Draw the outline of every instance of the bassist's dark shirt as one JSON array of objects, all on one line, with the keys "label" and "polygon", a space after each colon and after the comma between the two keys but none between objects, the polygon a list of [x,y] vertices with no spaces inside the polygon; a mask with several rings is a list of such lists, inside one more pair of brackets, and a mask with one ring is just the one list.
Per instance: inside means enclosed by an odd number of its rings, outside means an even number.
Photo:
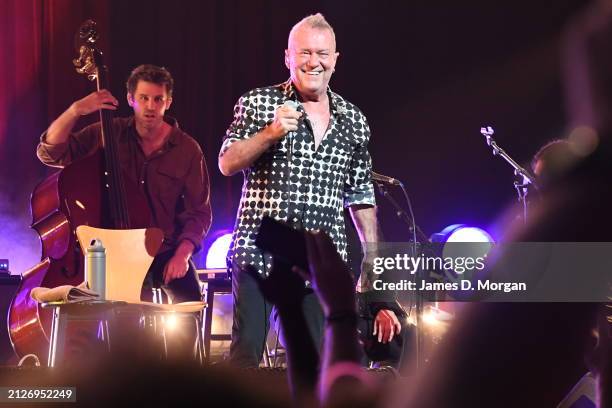
[{"label": "bassist's dark shirt", "polygon": [[[133,118],[114,118],[115,134],[117,135],[118,157],[121,166],[129,178],[140,187],[147,197],[154,222],[152,226],[162,228],[165,236],[163,250],[174,248],[182,239],[190,240],[199,250],[203,238],[210,226],[212,218],[209,196],[209,182],[206,164],[201,150],[197,142],[179,128],[175,119],[168,117],[163,118],[173,128],[164,146],[149,157],[145,156],[139,144]],[[75,133],[71,133],[66,143],[51,145],[46,142],[46,132],[42,135],[37,150],[37,155],[44,164],[57,167],[64,167],[74,160],[87,156],[99,148],[101,139],[101,123],[95,123]]]}]

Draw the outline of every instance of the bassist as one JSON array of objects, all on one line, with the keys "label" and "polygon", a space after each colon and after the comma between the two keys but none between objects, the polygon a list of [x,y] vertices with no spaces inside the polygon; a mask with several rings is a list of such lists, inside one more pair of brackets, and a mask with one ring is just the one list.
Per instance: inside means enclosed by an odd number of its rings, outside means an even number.
[{"label": "bassist", "polygon": [[[201,300],[195,268],[190,261],[191,255],[200,248],[201,242],[211,224],[211,213],[208,175],[205,160],[197,142],[179,128],[176,120],[164,114],[172,102],[173,78],[165,68],[149,65],[141,65],[134,69],[127,81],[127,101],[135,113],[131,117],[113,119],[119,164],[125,175],[137,184],[146,198],[152,218],[152,226],[161,228],[164,232],[164,243],[147,274],[143,291],[143,300],[150,300],[150,287],[162,287],[174,302]],[[80,117],[102,110],[116,110],[119,102],[108,90],[102,89],[76,101],[54,121],[42,136],[36,153],[42,162],[50,166],[63,167],[96,151],[101,145],[101,122],[96,123],[74,133],[73,128]]]}]

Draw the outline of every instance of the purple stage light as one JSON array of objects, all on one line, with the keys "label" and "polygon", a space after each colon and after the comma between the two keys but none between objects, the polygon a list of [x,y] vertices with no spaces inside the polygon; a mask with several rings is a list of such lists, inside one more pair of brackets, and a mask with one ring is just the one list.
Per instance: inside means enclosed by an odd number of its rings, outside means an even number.
[{"label": "purple stage light", "polygon": [[[445,228],[439,233],[431,235],[431,242],[441,244],[441,255],[442,259],[450,259],[463,260],[469,258],[473,259],[486,258],[495,243],[491,235],[483,229],[476,227],[472,227],[465,224],[454,224]],[[477,269],[468,269],[456,270],[451,267],[443,267],[443,275],[447,282],[456,282],[459,280],[474,280]],[[458,292],[452,295],[456,300],[465,300],[463,292]]]},{"label": "purple stage light", "polygon": [[220,268],[226,268],[226,258],[229,248],[231,241],[232,234],[226,230],[220,232],[218,237],[212,243],[208,250],[205,263],[207,269]]},{"label": "purple stage light", "polygon": [[432,242],[473,242],[494,243],[495,241],[489,233],[483,229],[476,227],[471,227],[465,224],[454,224],[445,228],[439,233],[432,235]]},{"label": "purple stage light", "polygon": [[10,260],[10,274],[21,274],[41,261],[41,248],[39,235],[34,230],[29,227],[31,220],[27,212],[27,208],[22,211],[9,207],[10,201],[0,194],[0,227],[2,230],[0,237],[0,258]]},{"label": "purple stage light", "polygon": [[485,230],[475,227],[463,227],[456,230],[448,237],[447,242],[493,242],[493,238]]}]

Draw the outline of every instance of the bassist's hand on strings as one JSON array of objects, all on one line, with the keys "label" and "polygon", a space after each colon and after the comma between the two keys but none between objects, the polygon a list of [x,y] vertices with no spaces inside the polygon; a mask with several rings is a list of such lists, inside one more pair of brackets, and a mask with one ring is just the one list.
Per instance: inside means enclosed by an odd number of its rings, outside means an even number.
[{"label": "bassist's hand on strings", "polygon": [[93,92],[81,99],[74,102],[70,108],[75,116],[83,116],[97,111],[101,109],[116,110],[119,103],[117,99],[106,89],[101,89],[103,90]]},{"label": "bassist's hand on strings", "polygon": [[76,101],[53,122],[48,129],[45,138],[46,143],[53,145],[64,143],[68,141],[69,135],[80,116],[87,115],[101,109],[116,110],[118,105],[118,101],[108,90],[102,89],[102,90],[93,92],[81,99]]}]

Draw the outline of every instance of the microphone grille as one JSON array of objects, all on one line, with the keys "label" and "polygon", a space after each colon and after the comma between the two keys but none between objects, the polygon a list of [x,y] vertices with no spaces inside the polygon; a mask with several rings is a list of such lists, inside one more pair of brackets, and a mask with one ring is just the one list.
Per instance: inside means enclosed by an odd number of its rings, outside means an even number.
[{"label": "microphone grille", "polygon": [[296,101],[292,100],[286,100],[283,104],[283,106],[296,110],[297,110],[299,105],[298,104]]}]

